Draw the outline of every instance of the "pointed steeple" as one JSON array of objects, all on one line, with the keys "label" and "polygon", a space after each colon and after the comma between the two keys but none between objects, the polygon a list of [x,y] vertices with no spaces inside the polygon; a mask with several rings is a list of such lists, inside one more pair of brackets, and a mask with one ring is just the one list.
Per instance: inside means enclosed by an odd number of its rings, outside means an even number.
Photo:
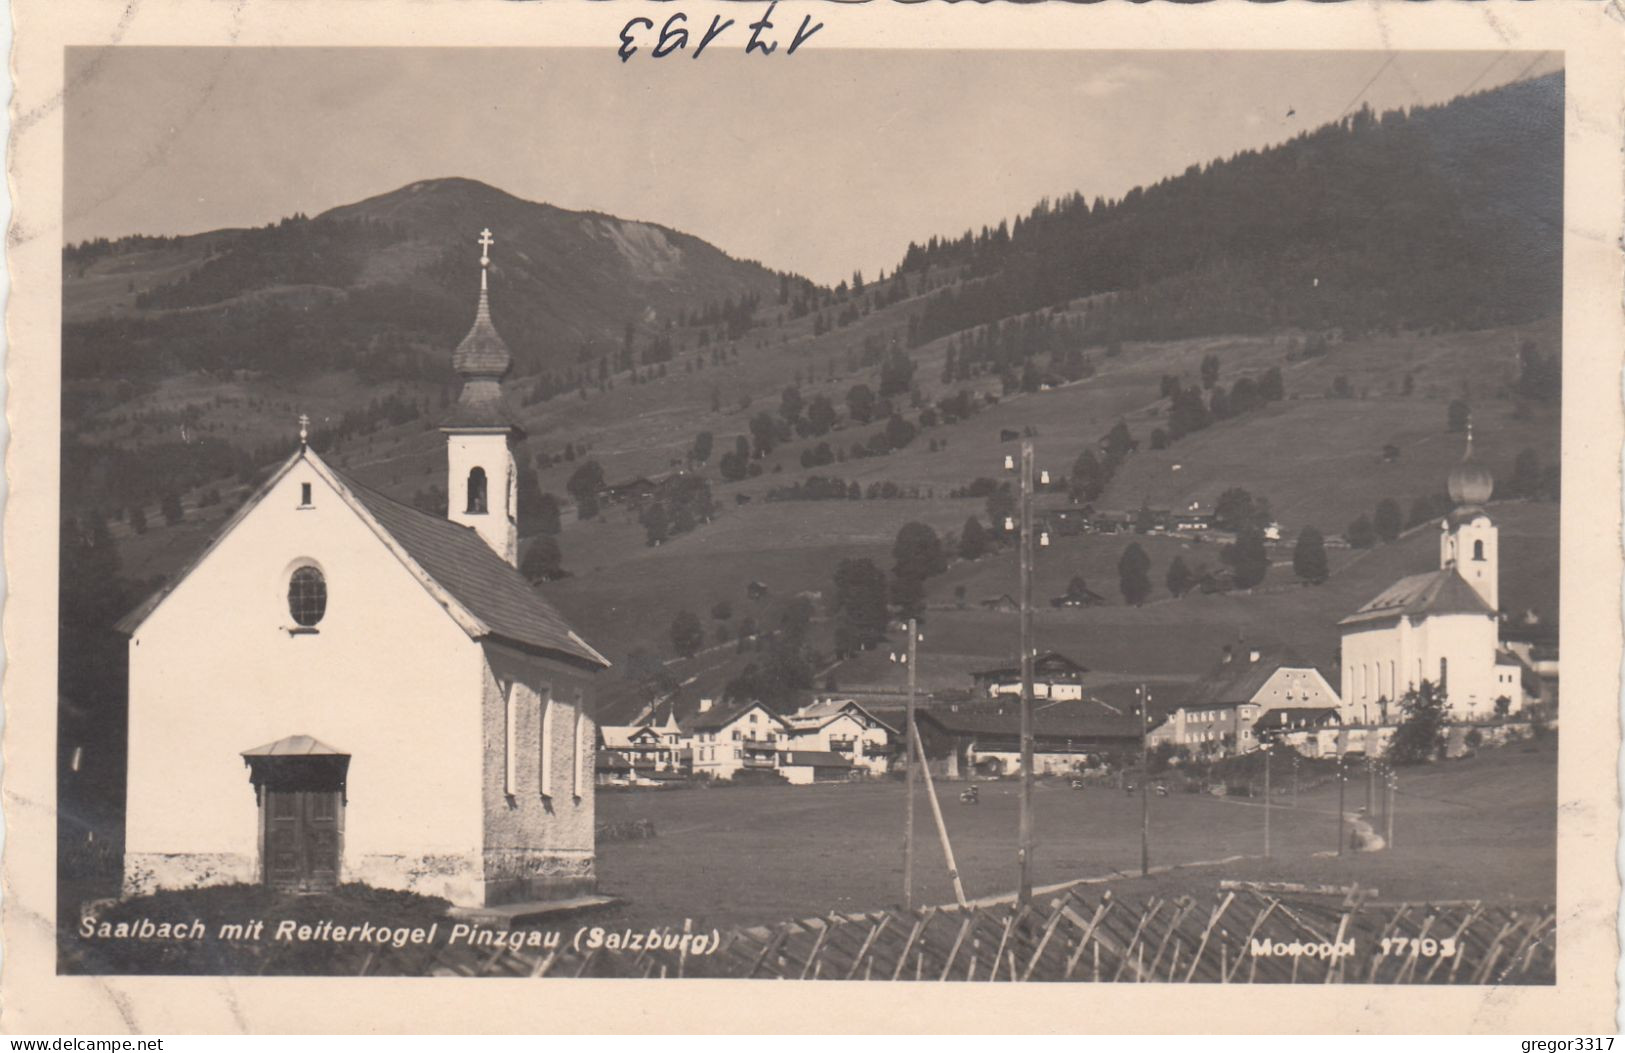
[{"label": "pointed steeple", "polygon": [[452,366],[463,377],[463,385],[458,401],[443,424],[442,428],[465,428],[516,427],[502,400],[501,380],[512,366],[512,355],[491,320],[488,288],[489,248],[494,242],[489,229],[484,229],[478,241],[482,248],[479,296],[473,325],[453,353]]}]

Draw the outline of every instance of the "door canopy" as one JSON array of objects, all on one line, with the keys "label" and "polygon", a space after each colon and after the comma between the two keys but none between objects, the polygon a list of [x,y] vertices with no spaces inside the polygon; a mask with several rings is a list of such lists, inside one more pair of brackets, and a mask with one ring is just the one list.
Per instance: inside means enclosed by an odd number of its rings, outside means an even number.
[{"label": "door canopy", "polygon": [[242,752],[242,756],[250,771],[251,783],[258,789],[333,791],[344,791],[350,756],[307,735],[295,735]]}]

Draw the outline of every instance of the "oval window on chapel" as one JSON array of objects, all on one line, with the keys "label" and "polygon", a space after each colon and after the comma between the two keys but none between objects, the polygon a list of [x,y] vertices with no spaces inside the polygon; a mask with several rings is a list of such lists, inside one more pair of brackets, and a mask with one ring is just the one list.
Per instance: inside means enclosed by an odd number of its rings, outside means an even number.
[{"label": "oval window on chapel", "polygon": [[300,627],[313,627],[324,617],[327,598],[325,579],[320,570],[312,566],[304,566],[295,570],[289,579],[288,598],[290,614]]}]

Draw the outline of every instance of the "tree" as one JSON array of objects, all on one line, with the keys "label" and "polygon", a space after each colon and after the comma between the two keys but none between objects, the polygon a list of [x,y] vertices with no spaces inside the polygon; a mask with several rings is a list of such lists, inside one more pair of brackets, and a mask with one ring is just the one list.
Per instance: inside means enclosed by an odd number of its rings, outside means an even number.
[{"label": "tree", "polygon": [[886,445],[891,449],[900,449],[908,445],[918,434],[918,428],[900,414],[893,414],[888,420],[883,433],[885,438]]},{"label": "tree", "polygon": [[1403,514],[1397,501],[1392,498],[1385,498],[1377,505],[1373,519],[1373,528],[1378,537],[1385,542],[1396,541],[1403,527]]},{"label": "tree", "polygon": [[182,521],[184,513],[178,492],[173,491],[166,491],[160,499],[160,511],[166,523],[171,526],[176,525]]},{"label": "tree", "polygon": [[1447,431],[1454,433],[1464,432],[1467,428],[1470,418],[1470,408],[1467,402],[1461,399],[1455,399],[1450,402],[1447,411]]},{"label": "tree", "polygon": [[848,656],[873,646],[884,638],[889,617],[886,575],[869,559],[844,559],[837,566],[834,577],[835,648],[839,655]]},{"label": "tree", "polygon": [[1092,450],[1086,449],[1079,454],[1071,469],[1071,487],[1073,500],[1087,503],[1092,502],[1100,496],[1110,479],[1110,473],[1104,469]]},{"label": "tree", "polygon": [[1269,569],[1269,559],[1262,530],[1255,526],[1248,526],[1238,533],[1236,541],[1224,550],[1222,557],[1231,567],[1236,588],[1249,589],[1262,583]]},{"label": "tree", "polygon": [[731,605],[727,600],[719,600],[713,606],[711,613],[713,618],[719,621],[726,621],[730,619],[733,613]]},{"label": "tree", "polygon": [[1138,542],[1131,542],[1124,550],[1118,565],[1120,590],[1126,603],[1135,606],[1142,604],[1149,596],[1152,588],[1149,576],[1150,559]]},{"label": "tree", "polygon": [[1255,527],[1261,530],[1272,520],[1268,499],[1261,497],[1256,497],[1244,488],[1232,487],[1222,492],[1215,504],[1214,517],[1215,526],[1222,530],[1238,533],[1250,527]]},{"label": "tree", "polygon": [[1200,374],[1203,388],[1212,390],[1218,381],[1220,366],[1219,360],[1216,354],[1210,353],[1202,358],[1200,366]]},{"label": "tree", "polygon": [[1444,686],[1423,679],[1419,686],[1410,688],[1400,700],[1399,707],[1403,717],[1389,745],[1389,757],[1397,764],[1415,764],[1432,762],[1441,755],[1446,745],[1445,726],[1450,713]]},{"label": "tree", "polygon": [[1258,393],[1264,401],[1281,401],[1284,397],[1284,383],[1280,367],[1271,367],[1264,375],[1259,383]]},{"label": "tree", "polygon": [[748,474],[750,448],[749,441],[743,436],[736,436],[735,448],[721,457],[719,461],[719,470],[724,481],[737,481],[746,478]]},{"label": "tree", "polygon": [[846,398],[849,414],[853,420],[859,423],[867,423],[873,418],[875,399],[873,391],[864,384],[856,384],[848,392]]},{"label": "tree", "polygon": [[1007,485],[987,495],[986,508],[993,537],[998,538],[1007,533],[1006,520],[1013,517],[1016,507],[1015,499]]},{"label": "tree", "polygon": [[811,399],[806,410],[806,420],[812,434],[817,437],[827,434],[836,422],[836,412],[828,397],[819,393]]},{"label": "tree", "polygon": [[907,393],[911,386],[915,365],[906,353],[894,349],[881,364],[879,394],[881,398],[888,398]]},{"label": "tree", "polygon": [[1351,547],[1362,549],[1369,548],[1376,543],[1376,534],[1370,517],[1362,513],[1359,517],[1352,521],[1346,531],[1346,537]]},{"label": "tree", "polygon": [[939,537],[931,527],[919,522],[909,522],[900,529],[894,543],[893,554],[894,561],[892,599],[904,617],[918,617],[923,610],[924,584],[927,579],[946,570],[946,560]]},{"label": "tree", "polygon": [[1517,455],[1508,485],[1508,495],[1515,497],[1538,497],[1541,489],[1541,468],[1538,455],[1533,448],[1525,448]]},{"label": "tree", "polygon": [[[576,501],[579,506],[589,498],[595,498],[605,487],[605,477],[601,465],[595,460],[588,460],[579,465],[572,473],[566,483],[566,490]],[[582,518],[592,518],[584,513]],[[596,515],[596,502],[594,512]]]},{"label": "tree", "polygon": [[518,537],[525,538],[544,533],[557,535],[560,530],[560,509],[557,500],[543,493],[540,488],[535,473],[521,469],[518,474],[517,491],[517,517]]},{"label": "tree", "polygon": [[972,561],[976,560],[986,553],[989,544],[987,535],[976,516],[969,516],[961,531],[959,541],[958,554],[961,559]]},{"label": "tree", "polygon": [[753,443],[754,455],[759,459],[771,453],[777,443],[779,432],[778,425],[767,411],[760,411],[749,423]]},{"label": "tree", "polygon": [[1321,584],[1329,577],[1329,568],[1323,537],[1320,531],[1312,526],[1305,526],[1299,533],[1294,550],[1293,561],[1294,573],[1305,582],[1317,585]]},{"label": "tree", "polygon": [[699,464],[704,464],[708,462],[713,450],[713,434],[709,431],[701,431],[696,436],[690,455],[691,460]]},{"label": "tree", "polygon": [[1166,575],[1165,582],[1168,591],[1177,598],[1181,597],[1189,591],[1194,583],[1194,578],[1181,556],[1176,555],[1170,564]]},{"label": "tree", "polygon": [[699,618],[694,612],[683,608],[675,615],[670,628],[670,637],[673,648],[677,653],[685,657],[691,657],[704,645],[704,630]]},{"label": "tree", "polygon": [[531,540],[526,550],[520,569],[525,578],[532,583],[555,581],[566,576],[562,563],[562,553],[557,539],[549,535],[542,535]]},{"label": "tree", "polygon": [[659,501],[653,501],[645,508],[640,520],[646,531],[646,543],[650,546],[657,546],[667,539],[672,524],[664,504]]},{"label": "tree", "polygon": [[785,421],[793,424],[800,418],[803,407],[803,400],[798,387],[793,385],[785,387],[781,395],[781,401],[780,412]]}]

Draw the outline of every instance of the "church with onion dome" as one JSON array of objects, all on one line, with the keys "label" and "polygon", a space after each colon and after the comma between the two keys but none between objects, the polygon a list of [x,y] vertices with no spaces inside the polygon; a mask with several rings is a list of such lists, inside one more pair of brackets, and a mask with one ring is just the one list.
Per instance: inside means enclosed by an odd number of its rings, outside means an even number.
[{"label": "church with onion dome", "polygon": [[1455,508],[1440,523],[1439,568],[1400,579],[1340,622],[1342,718],[1345,724],[1392,724],[1401,718],[1398,701],[1424,681],[1443,686],[1453,718],[1480,719],[1496,715],[1498,698],[1507,712],[1519,710],[1523,701],[1522,664],[1501,648],[1498,575],[1499,531],[1485,508],[1495,488],[1492,474],[1474,459],[1470,424],[1464,456],[1448,477],[1448,491]]}]

